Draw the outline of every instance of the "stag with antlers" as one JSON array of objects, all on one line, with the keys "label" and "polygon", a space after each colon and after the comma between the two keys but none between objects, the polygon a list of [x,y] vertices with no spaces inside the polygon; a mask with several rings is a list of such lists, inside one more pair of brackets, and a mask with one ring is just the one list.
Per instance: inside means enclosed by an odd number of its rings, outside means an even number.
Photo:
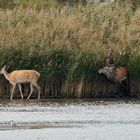
[{"label": "stag with antlers", "polygon": [[112,53],[112,49],[111,48],[108,52],[108,53],[106,61],[106,65],[102,68],[99,70],[98,71],[99,74],[103,74],[114,84],[118,87],[119,85],[119,89],[122,91],[118,91],[122,93],[121,95],[122,97],[127,96],[129,96],[128,80],[128,73],[126,69],[127,68],[125,68],[121,66],[117,66],[118,62],[119,64],[119,60],[116,62],[111,62],[111,59],[110,58]]}]

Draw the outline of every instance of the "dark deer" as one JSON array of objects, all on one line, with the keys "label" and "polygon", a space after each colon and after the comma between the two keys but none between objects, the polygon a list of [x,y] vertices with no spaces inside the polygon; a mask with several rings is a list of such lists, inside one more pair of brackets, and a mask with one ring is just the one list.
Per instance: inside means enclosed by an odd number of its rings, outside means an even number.
[{"label": "dark deer", "polygon": [[[104,74],[112,83],[116,85],[117,88],[118,86],[120,91],[119,92],[121,93],[121,97],[128,96],[129,96],[128,80],[128,73],[126,69],[127,68],[125,68],[121,66],[115,66],[118,64],[119,60],[118,59],[117,63],[113,62],[111,62],[110,58],[107,58],[106,63],[106,67],[105,65],[102,69],[98,70],[99,75],[100,74]],[[109,50],[109,56],[112,52],[112,50]]]}]

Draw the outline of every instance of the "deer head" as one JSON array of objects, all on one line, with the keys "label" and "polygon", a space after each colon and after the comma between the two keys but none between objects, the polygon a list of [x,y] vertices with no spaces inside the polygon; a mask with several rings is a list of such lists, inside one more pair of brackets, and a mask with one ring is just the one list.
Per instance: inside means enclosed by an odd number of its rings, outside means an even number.
[{"label": "deer head", "polygon": [[4,74],[4,73],[6,69],[6,65],[2,67],[0,71],[0,74]]},{"label": "deer head", "polygon": [[115,73],[114,75],[115,68],[115,64],[110,64],[108,59],[106,62],[106,65],[102,68],[98,70],[99,75],[100,74],[104,74],[107,78],[113,82],[115,82]]}]

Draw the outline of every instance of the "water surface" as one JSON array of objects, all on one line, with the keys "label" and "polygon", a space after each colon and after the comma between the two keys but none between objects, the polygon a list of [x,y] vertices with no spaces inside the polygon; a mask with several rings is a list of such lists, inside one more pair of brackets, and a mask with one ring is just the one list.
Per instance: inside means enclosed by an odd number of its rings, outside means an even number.
[{"label": "water surface", "polygon": [[9,135],[11,140],[43,140],[94,140],[139,140],[140,138],[140,101],[132,99],[130,100],[101,100],[103,99],[97,100],[65,100],[59,99],[57,100],[38,100],[40,101],[34,100],[15,100],[11,101],[7,100],[0,100],[0,135],[3,140],[9,140]]}]

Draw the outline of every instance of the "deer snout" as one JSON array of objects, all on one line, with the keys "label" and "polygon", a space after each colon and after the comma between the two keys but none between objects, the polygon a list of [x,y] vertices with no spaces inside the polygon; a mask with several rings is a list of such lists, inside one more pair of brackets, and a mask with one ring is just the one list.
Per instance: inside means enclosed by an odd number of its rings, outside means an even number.
[{"label": "deer snout", "polygon": [[101,74],[102,72],[101,68],[99,71],[98,69],[98,73]]}]

